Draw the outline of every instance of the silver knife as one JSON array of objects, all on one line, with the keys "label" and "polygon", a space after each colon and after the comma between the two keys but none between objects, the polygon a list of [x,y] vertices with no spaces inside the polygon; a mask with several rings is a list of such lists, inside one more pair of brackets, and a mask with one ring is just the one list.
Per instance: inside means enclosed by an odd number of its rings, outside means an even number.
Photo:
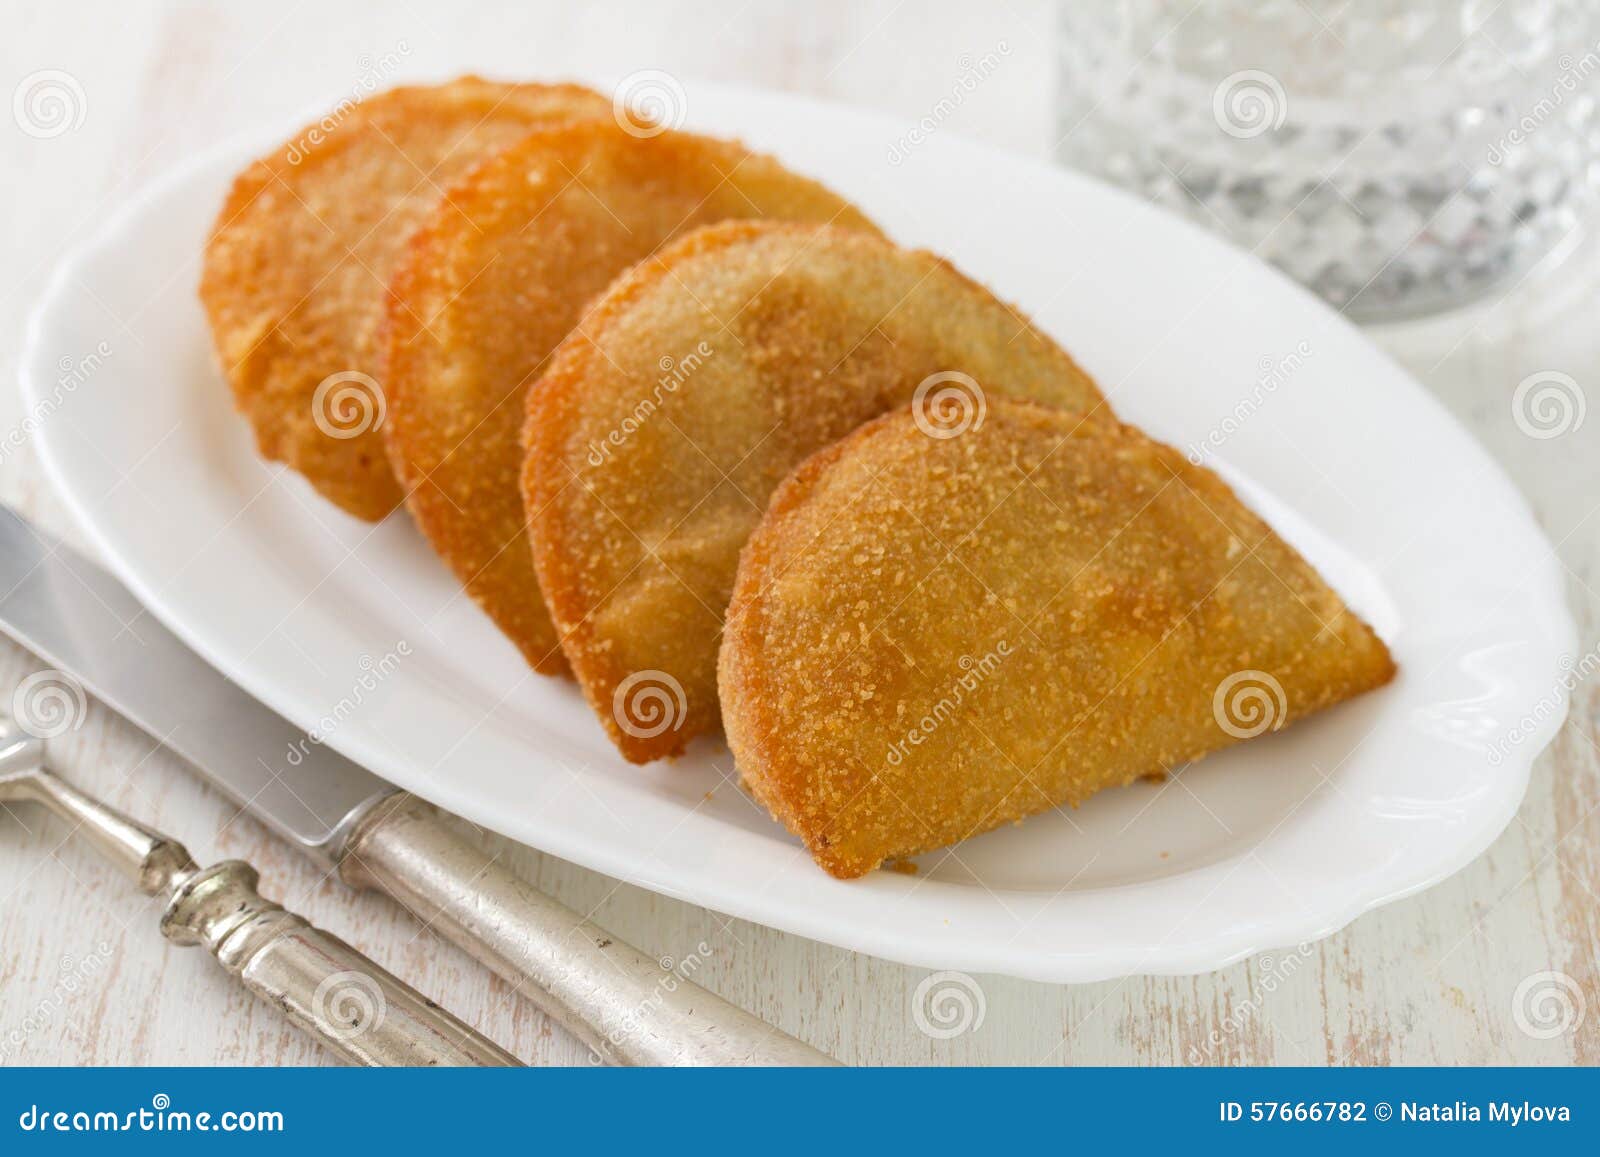
[{"label": "silver knife", "polygon": [[[608,1062],[632,1065],[830,1065],[833,1059],[706,991],[529,885],[449,827],[441,811],[375,776],[325,745],[299,743],[303,733],[214,670],[150,615],[116,578],[0,504],[0,629],[175,752],[248,811],[357,889],[380,889],[505,979]],[[285,756],[291,749],[302,757],[292,766]]]}]

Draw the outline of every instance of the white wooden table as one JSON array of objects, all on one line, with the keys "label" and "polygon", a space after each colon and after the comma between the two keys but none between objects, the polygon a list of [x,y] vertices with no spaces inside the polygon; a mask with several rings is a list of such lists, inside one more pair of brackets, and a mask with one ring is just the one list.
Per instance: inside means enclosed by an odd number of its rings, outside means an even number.
[{"label": "white wooden table", "polygon": [[[703,940],[716,947],[698,978],[716,991],[849,1062],[1069,1064],[1232,1063],[1600,1063],[1600,766],[1595,739],[1600,687],[1582,685],[1565,730],[1539,763],[1519,818],[1485,856],[1445,885],[1367,916],[1309,951],[1293,970],[1249,960],[1218,974],[1064,987],[980,977],[987,1008],[982,1024],[950,1040],[930,1039],[911,1018],[911,995],[925,973],[778,933],[660,897],[519,847],[507,855],[530,879],[650,951],[680,957]],[[778,5],[399,2],[203,6],[118,0],[71,6],[35,0],[8,8],[0,50],[0,96],[40,69],[69,72],[83,87],[83,123],[53,139],[35,139],[0,117],[0,434],[23,418],[13,382],[24,317],[55,259],[126,193],[238,130],[286,120],[313,102],[350,91],[368,62],[405,46],[405,66],[422,74],[466,63],[490,75],[620,77],[640,68],[810,93],[920,119],[949,91],[967,59],[1007,47],[1001,66],[939,127],[1044,157],[1052,151],[1053,7],[1044,2],[901,4],[844,0]],[[330,1058],[273,1012],[231,987],[201,954],[167,947],[133,890],[35,811],[0,819],[0,1064],[326,1064]],[[1590,245],[1555,271],[1534,276],[1482,310],[1378,335],[1501,460],[1528,497],[1568,569],[1585,650],[1600,633],[1600,415],[1558,440],[1531,440],[1512,422],[1511,391],[1530,372],[1570,373],[1600,407],[1600,245]],[[55,744],[55,758],[72,777],[186,841],[198,858],[245,857],[259,865],[272,890],[537,1065],[587,1063],[587,1051],[484,970],[383,898],[344,892],[111,713],[95,706],[84,728]],[[1578,1026],[1545,1038],[1519,1030],[1511,1008],[1520,982],[1547,969],[1571,976],[1588,1008]],[[26,445],[0,457],[0,497],[69,539],[81,542]],[[0,690],[42,665],[0,642]]]}]

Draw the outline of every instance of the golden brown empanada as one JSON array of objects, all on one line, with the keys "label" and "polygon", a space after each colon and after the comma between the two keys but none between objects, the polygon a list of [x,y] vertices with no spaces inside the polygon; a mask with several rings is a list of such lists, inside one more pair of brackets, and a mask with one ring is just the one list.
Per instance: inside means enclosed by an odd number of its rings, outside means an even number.
[{"label": "golden brown empanada", "polygon": [[407,240],[450,181],[490,152],[514,142],[535,127],[586,117],[612,118],[611,102],[587,89],[569,85],[505,84],[465,77],[440,86],[396,88],[340,107],[240,173],[218,217],[205,253],[200,295],[209,317],[216,349],[239,408],[253,425],[261,454],[300,471],[321,494],[355,516],[375,521],[402,500],[378,434],[387,405],[379,343],[390,278]]},{"label": "golden brown empanada", "polygon": [[[933,254],[905,249],[861,231],[765,222],[722,224],[688,235],[617,282],[595,306],[530,394],[524,482],[536,570],[568,659],[591,704],[626,758],[639,763],[679,753],[693,736],[717,729],[716,654],[740,550],[774,489],[796,464],[865,421],[920,396],[928,423],[955,430],[985,401],[976,383],[1109,415],[1093,382],[1064,351],[1012,308]],[[653,689],[667,705],[665,718],[639,716],[658,701],[634,693]]]},{"label": "golden brown empanada", "polygon": [[1084,422],[1078,413],[991,397],[984,420],[952,438],[930,437],[910,409],[885,416],[811,457],[782,485],[743,554],[720,658],[720,685],[727,736],[747,786],[833,876],[857,877],[889,859],[938,848],[1047,808],[1070,804],[1295,720],[1389,681],[1395,669],[1385,645],[1294,550],[1242,504],[1216,475],[1128,425]]},{"label": "golden brown empanada", "polygon": [[[553,674],[566,667],[534,574],[520,484],[525,395],[549,356],[578,322],[585,306],[617,276],[678,233],[724,219],[767,216],[872,228],[854,208],[824,187],[734,142],[669,131],[639,137],[607,118],[534,133],[463,178],[412,241],[391,301],[387,373],[390,409],[384,440],[414,520],[469,592],[536,669]],[[658,360],[686,352],[671,341],[651,356],[653,378],[667,373]]]}]

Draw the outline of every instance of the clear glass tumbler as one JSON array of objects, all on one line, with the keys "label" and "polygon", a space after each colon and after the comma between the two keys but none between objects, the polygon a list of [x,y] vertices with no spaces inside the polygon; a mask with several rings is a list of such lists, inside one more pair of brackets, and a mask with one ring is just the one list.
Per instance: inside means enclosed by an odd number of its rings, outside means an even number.
[{"label": "clear glass tumbler", "polygon": [[1060,7],[1059,157],[1213,226],[1268,259],[1358,320],[1390,320],[1451,307],[1483,294],[1575,239],[1600,187],[1600,0],[1064,0]]}]

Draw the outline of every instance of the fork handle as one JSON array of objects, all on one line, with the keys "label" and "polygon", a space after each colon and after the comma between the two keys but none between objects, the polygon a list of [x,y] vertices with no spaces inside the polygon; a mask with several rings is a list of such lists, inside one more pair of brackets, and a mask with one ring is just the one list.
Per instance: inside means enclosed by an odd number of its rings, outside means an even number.
[{"label": "fork handle", "polygon": [[376,888],[391,895],[434,929],[502,976],[609,1063],[629,1065],[824,1066],[838,1062],[693,983],[689,976],[704,963],[693,953],[678,961],[653,959],[533,887],[447,827],[439,810],[407,793],[398,792],[375,805],[352,832],[339,865],[342,878],[354,888]]},{"label": "fork handle", "polygon": [[259,894],[257,870],[237,859],[199,869],[181,843],[84,793],[42,766],[13,786],[18,798],[32,798],[62,818],[138,884],[142,892],[166,901],[160,929],[168,939],[183,946],[202,945],[249,990],[281,1009],[290,1020],[350,1062],[376,1066],[499,1066],[520,1064],[515,1058],[347,944]]},{"label": "fork handle", "polygon": [[257,871],[243,861],[231,860],[192,874],[177,888],[162,918],[162,934],[179,944],[203,946],[248,989],[279,1008],[290,1020],[351,1063],[370,1066],[515,1066],[520,1062],[433,1002],[335,936],[320,930],[256,892]]}]

